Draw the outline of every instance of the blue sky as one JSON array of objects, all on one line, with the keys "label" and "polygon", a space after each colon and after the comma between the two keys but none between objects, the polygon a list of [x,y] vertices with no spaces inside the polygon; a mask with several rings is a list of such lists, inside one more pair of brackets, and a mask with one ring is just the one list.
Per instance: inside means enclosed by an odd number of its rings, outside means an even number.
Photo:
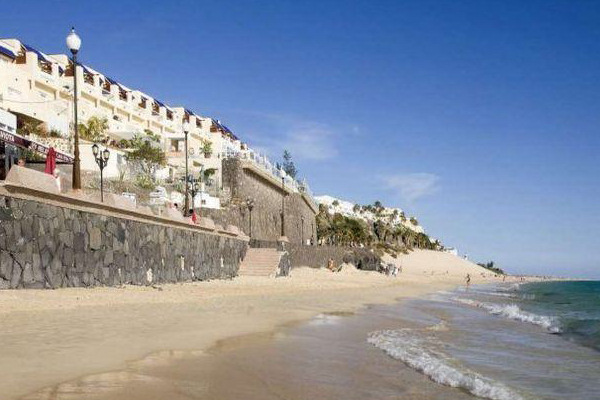
[{"label": "blue sky", "polygon": [[17,37],[47,53],[65,52],[64,38],[71,25],[75,25],[83,40],[80,57],[84,62],[131,87],[138,88],[172,105],[184,105],[203,115],[216,116],[249,143],[277,157],[285,146],[293,153],[300,170],[317,194],[329,194],[364,204],[378,200],[414,213],[431,234],[479,261],[493,260],[511,271],[600,277],[599,133],[600,121],[600,1],[565,1],[209,1],[138,2],[106,0],[102,2],[73,2],[23,1],[4,4],[0,37]]}]

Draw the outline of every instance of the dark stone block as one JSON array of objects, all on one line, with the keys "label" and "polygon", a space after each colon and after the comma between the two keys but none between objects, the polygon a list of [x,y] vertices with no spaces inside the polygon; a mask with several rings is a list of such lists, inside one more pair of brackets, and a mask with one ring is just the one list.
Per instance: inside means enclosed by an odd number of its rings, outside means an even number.
[{"label": "dark stone block", "polygon": [[86,248],[85,247],[85,234],[80,232],[81,233],[75,233],[73,239],[73,248],[76,253],[81,253],[85,252]]},{"label": "dark stone block", "polygon": [[14,215],[13,214],[12,209],[7,208],[3,207],[0,207],[0,221],[11,221],[15,219]]},{"label": "dark stone block", "polygon": [[99,250],[102,246],[102,234],[99,228],[97,228],[93,227],[89,232],[89,243],[90,249],[95,250]]},{"label": "dark stone block", "polygon": [[35,282],[32,266],[29,262],[24,265],[22,276],[23,283],[27,288],[30,283]]},{"label": "dark stone block", "polygon": [[45,247],[41,250],[40,254],[40,258],[41,264],[44,268],[49,265],[52,259],[52,252],[46,247]]},{"label": "dark stone block", "polygon": [[21,222],[18,220],[14,220],[13,223],[13,235],[16,241],[19,241],[21,238],[22,240],[21,227]]},{"label": "dark stone block", "polygon": [[41,259],[40,255],[37,253],[33,255],[33,261],[31,265],[32,270],[34,279],[37,282],[43,282],[44,280],[44,270],[42,266]]},{"label": "dark stone block", "polygon": [[14,289],[15,288],[17,288],[21,286],[22,278],[22,269],[20,265],[19,265],[15,262],[13,262],[13,266],[11,276],[10,283],[10,287]]},{"label": "dark stone block", "polygon": [[106,226],[106,231],[113,235],[113,236],[117,236],[118,232],[117,231],[117,224],[114,222],[109,222]]},{"label": "dark stone block", "polygon": [[59,241],[68,247],[73,247],[74,245],[74,237],[73,232],[69,231],[63,231],[65,232],[61,232],[57,235],[59,236]]},{"label": "dark stone block", "polygon": [[62,261],[64,265],[69,266],[73,266],[75,261],[74,254],[73,250],[70,248],[65,248],[63,251],[62,257]]},{"label": "dark stone block", "polygon": [[23,209],[18,208],[14,208],[12,211],[13,218],[16,220],[19,220],[23,218],[24,214],[22,210]]},{"label": "dark stone block", "polygon": [[72,218],[72,229],[73,233],[81,233],[81,224],[79,219],[78,218],[74,218],[73,220]]}]

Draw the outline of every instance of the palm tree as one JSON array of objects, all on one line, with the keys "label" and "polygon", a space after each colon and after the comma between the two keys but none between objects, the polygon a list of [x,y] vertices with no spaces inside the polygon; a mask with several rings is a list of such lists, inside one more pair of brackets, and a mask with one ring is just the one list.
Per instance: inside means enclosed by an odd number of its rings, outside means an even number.
[{"label": "palm tree", "polygon": [[105,118],[101,118],[93,116],[88,119],[86,123],[82,123],[78,125],[79,134],[82,139],[87,140],[94,142],[98,141],[105,135],[109,128],[108,120]]}]

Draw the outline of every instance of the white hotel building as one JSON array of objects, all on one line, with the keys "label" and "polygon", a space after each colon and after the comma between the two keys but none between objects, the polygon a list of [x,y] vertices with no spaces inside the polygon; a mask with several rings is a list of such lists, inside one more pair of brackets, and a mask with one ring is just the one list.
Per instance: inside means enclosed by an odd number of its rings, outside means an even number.
[{"label": "white hotel building", "polygon": [[[107,119],[109,124],[108,142],[111,154],[105,174],[109,177],[117,177],[125,164],[125,151],[118,146],[119,140],[131,138],[148,130],[160,136],[161,144],[166,152],[168,167],[162,172],[163,177],[181,175],[185,163],[183,123],[189,123],[189,166],[195,177],[200,169],[214,168],[217,172],[214,176],[215,183],[220,185],[222,157],[232,153],[238,153],[245,147],[233,133],[218,121],[198,115],[183,107],[172,107],[145,93],[128,87],[104,74],[84,65],[79,65],[76,70],[78,85],[78,118],[81,123],[93,116]],[[73,66],[68,56],[63,54],[48,55],[15,39],[0,39],[0,108],[17,116],[18,125],[27,119],[42,123],[48,131],[59,132],[64,139],[65,148],[58,148],[65,153],[70,153],[69,141],[72,135],[73,107]],[[82,141],[80,145],[82,170],[98,171],[88,142]],[[208,157],[204,155],[202,148],[204,142],[212,143],[212,154]],[[43,138],[29,138],[33,140],[47,140]]]}]

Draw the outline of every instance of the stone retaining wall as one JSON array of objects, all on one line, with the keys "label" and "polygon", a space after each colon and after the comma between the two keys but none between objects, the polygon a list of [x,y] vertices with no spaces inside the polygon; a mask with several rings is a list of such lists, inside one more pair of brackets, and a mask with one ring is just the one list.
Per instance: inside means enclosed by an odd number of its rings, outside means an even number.
[{"label": "stone retaining wall", "polygon": [[328,246],[303,246],[295,244],[289,244],[287,248],[290,258],[292,268],[304,266],[315,268],[322,268],[327,267],[329,259],[333,259],[336,266],[342,263],[350,263],[363,270],[376,270],[382,260],[368,249],[346,247]]},{"label": "stone retaining wall", "polygon": [[202,215],[210,217],[217,223],[224,225],[236,225],[246,233],[250,235],[250,218],[249,211],[246,205],[246,200],[250,198],[254,200],[254,207],[252,211],[252,238],[267,241],[276,241],[281,235],[281,204],[282,194],[285,194],[285,233],[291,243],[301,243],[303,237],[304,241],[312,239],[316,241],[316,224],[315,220],[318,210],[315,204],[311,207],[304,195],[282,190],[281,185],[252,168],[242,160],[233,158],[223,160],[223,186],[231,193],[230,204],[222,210],[202,209]]},{"label": "stone retaining wall", "polygon": [[105,213],[69,206],[59,206],[10,194],[4,189],[0,195],[0,289],[13,288],[48,288],[129,284],[146,285],[156,283],[229,278],[235,276],[247,248],[247,241],[231,235],[204,232],[177,224],[145,222],[135,218],[123,218]]}]

